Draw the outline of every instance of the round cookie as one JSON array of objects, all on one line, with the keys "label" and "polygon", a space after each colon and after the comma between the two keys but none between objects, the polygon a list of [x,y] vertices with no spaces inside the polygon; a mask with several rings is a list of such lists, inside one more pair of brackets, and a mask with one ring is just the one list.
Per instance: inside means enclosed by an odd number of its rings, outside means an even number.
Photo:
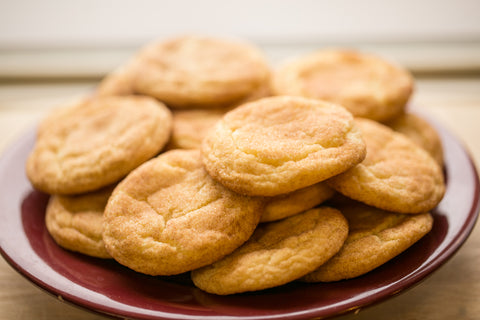
[{"label": "round cookie", "polygon": [[245,242],[251,235],[259,221],[263,206],[263,199],[238,195],[211,179],[203,167],[199,150],[172,150],[148,161],[133,171],[116,187],[106,207],[103,238],[108,252],[120,263],[138,272],[153,275],[172,275],[186,272],[210,264],[228,254]]},{"label": "round cookie", "polygon": [[409,215],[389,212],[352,201],[348,204],[337,207],[348,220],[349,232],[347,239],[339,252],[328,261],[313,272],[300,279],[307,282],[329,282],[358,277],[382,265],[407,249],[430,231],[433,224],[433,219],[430,213],[424,213],[416,215]]},{"label": "round cookie", "polygon": [[410,113],[404,113],[386,124],[388,126],[398,132],[402,133],[411,139],[416,143],[427,151],[437,162],[443,168],[443,149],[440,137],[437,131],[425,120],[416,114]]},{"label": "round cookie", "polygon": [[112,193],[113,187],[107,187],[91,193],[73,196],[68,196],[52,195],[49,200],[46,210],[45,222],[48,231],[57,244],[66,249],[82,253],[90,256],[102,258],[111,258],[106,249],[102,238],[103,224],[103,213],[109,197]]},{"label": "round cookie", "polygon": [[320,182],[311,186],[294,191],[290,193],[269,198],[266,199],[264,211],[259,222],[267,222],[279,220],[305,211],[318,205],[332,197],[335,191],[324,182]]},{"label": "round cookie", "polygon": [[84,103],[92,98],[89,96],[82,96],[71,99],[73,100],[63,102],[61,105],[56,106],[49,112],[47,116],[40,121],[36,129],[36,140],[40,139],[44,132],[47,132],[58,125],[58,122],[61,122],[63,118],[68,116],[73,110],[82,108]]},{"label": "round cookie", "polygon": [[164,102],[172,108],[211,108],[227,106],[244,98],[268,82],[270,75],[270,70],[262,53],[256,48],[248,43],[198,36],[184,36],[151,44],[140,53],[141,64],[134,82],[134,88],[135,92],[152,96]]},{"label": "round cookie", "polygon": [[138,61],[134,59],[126,64],[120,66],[112,72],[106,75],[101,81],[96,89],[95,94],[99,96],[104,96],[131,95],[135,93],[133,83],[135,77],[137,64]]},{"label": "round cookie", "polygon": [[383,122],[394,118],[402,112],[413,91],[413,77],[404,69],[376,56],[351,50],[337,49],[325,49],[290,60],[279,67],[272,80],[272,86],[274,94],[281,95],[296,95],[330,101],[345,106],[355,117],[363,117]]},{"label": "round cookie", "polygon": [[172,134],[169,142],[166,149],[199,149],[204,138],[207,134],[223,116],[226,111],[219,109],[190,109],[188,110],[173,110],[172,114],[173,116],[173,121]]},{"label": "round cookie", "polygon": [[210,130],[214,127],[216,122],[222,118],[225,113],[247,102],[254,101],[264,97],[268,96],[269,92],[267,87],[262,87],[240,102],[226,108],[216,109],[193,109],[179,110],[177,109],[172,111],[173,117],[173,126],[171,138],[167,146],[168,149],[199,149],[204,138]]},{"label": "round cookie", "polygon": [[225,295],[251,291],[255,291],[282,285],[297,279],[314,270],[331,258],[340,248],[346,239],[348,232],[348,223],[337,209],[325,207],[310,210],[300,214],[279,221],[259,225],[252,236],[246,243],[229,255],[211,265],[192,271],[191,276],[195,285],[202,290],[219,295]]},{"label": "round cookie", "polygon": [[360,133],[354,122],[352,115],[343,107],[322,101],[297,97],[282,96],[265,98],[243,105],[227,113],[206,136],[202,144],[203,161],[207,170],[212,177],[234,191],[244,194],[263,196],[274,196],[286,193],[312,185],[344,171],[362,161],[365,156],[366,149]]},{"label": "round cookie", "polygon": [[356,118],[356,121],[362,132],[363,137],[367,146],[367,154],[365,159],[355,167],[328,180],[328,184],[337,191],[348,197],[381,209],[397,212],[413,214],[430,211],[439,203],[445,193],[445,185],[441,168],[428,153],[403,134],[395,132],[386,126],[372,120]]},{"label": "round cookie", "polygon": [[26,166],[27,175],[34,187],[50,194],[77,194],[95,190],[118,181],[136,167],[157,154],[162,149],[169,139],[172,119],[170,111],[161,103],[152,98],[141,96],[111,96],[85,100],[44,120],[47,125],[41,125],[33,151],[29,155]]}]

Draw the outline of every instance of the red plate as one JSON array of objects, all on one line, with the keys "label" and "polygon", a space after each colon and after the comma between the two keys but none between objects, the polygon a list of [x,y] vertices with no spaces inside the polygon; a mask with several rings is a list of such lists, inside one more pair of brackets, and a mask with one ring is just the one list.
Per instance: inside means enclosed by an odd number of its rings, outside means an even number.
[{"label": "red plate", "polygon": [[0,160],[0,243],[2,255],[19,273],[44,290],[69,302],[95,312],[126,318],[151,319],[299,319],[331,316],[350,311],[384,300],[416,284],[444,264],[460,247],[468,237],[477,219],[479,208],[479,182],[476,168],[462,144],[443,127],[436,125],[444,144],[447,190],[444,199],[434,211],[434,225],[432,231],[420,241],[390,262],[359,278],[335,283],[323,284],[292,283],[284,286],[259,292],[226,296],[217,296],[205,293],[195,288],[187,275],[172,277],[153,277],[140,274],[123,267],[115,262],[92,258],[64,250],[57,246],[47,232],[44,223],[45,207],[49,196],[33,190],[24,174],[24,162],[34,142],[34,131],[29,132],[8,149]]}]

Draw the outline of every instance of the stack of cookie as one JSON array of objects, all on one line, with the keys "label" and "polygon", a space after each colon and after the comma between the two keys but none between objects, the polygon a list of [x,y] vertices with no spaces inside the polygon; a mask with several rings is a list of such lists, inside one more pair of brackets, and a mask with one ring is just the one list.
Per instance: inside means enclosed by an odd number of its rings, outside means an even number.
[{"label": "stack of cookie", "polygon": [[100,258],[112,258],[137,272],[166,276],[190,272],[194,285],[207,292],[223,295],[266,289],[297,280],[308,282],[340,281],[367,273],[398,255],[430,231],[433,221],[430,211],[441,201],[445,191],[441,142],[435,130],[421,118],[407,112],[406,105],[413,90],[413,77],[402,68],[380,58],[351,50],[331,49],[296,58],[272,70],[260,50],[249,43],[198,36],[185,36],[146,45],[129,61],[102,80],[95,94],[72,106],[62,108],[49,116],[39,126],[36,143],[27,161],[26,172],[33,186],[52,195],[47,208],[46,226],[55,241],[64,248]]}]

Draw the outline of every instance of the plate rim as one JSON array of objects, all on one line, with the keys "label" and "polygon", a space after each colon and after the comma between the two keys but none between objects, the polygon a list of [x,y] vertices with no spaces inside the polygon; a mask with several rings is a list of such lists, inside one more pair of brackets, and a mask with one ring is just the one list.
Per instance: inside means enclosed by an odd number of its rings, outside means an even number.
[{"label": "plate rim", "polygon": [[[371,306],[411,289],[440,268],[456,254],[470,236],[477,222],[480,209],[480,184],[478,172],[472,157],[465,144],[461,141],[446,128],[426,114],[415,109],[413,113],[417,113],[435,127],[440,135],[443,144],[454,145],[461,151],[468,162],[468,168],[472,173],[474,189],[472,202],[466,219],[462,223],[461,232],[456,234],[452,241],[440,252],[430,264],[422,266],[422,268],[388,288],[387,292],[379,298],[368,297],[358,300],[355,308],[345,309],[340,305],[337,310],[328,314],[323,313],[321,308],[309,309],[301,314],[280,314],[263,316],[199,315],[190,316],[182,314],[182,318],[189,319],[216,319],[220,318],[241,319],[279,319],[287,317],[291,319],[302,319],[306,317],[329,317],[352,312],[357,309]],[[140,319],[174,319],[179,317],[172,313],[166,313],[161,317],[130,311],[130,312],[95,303],[74,295],[70,295],[64,291],[45,281],[22,266],[15,257],[5,251],[4,246],[5,240],[0,233],[0,253],[6,262],[18,273],[37,287],[54,297],[75,307],[101,315],[113,317],[132,317]],[[6,147],[0,155],[0,174],[4,165],[8,164],[11,159],[35,134],[35,127],[20,135],[12,144]],[[448,170],[449,155],[445,153]],[[31,248],[33,253],[39,258],[35,251]],[[0,212],[0,216],[4,213]]]}]

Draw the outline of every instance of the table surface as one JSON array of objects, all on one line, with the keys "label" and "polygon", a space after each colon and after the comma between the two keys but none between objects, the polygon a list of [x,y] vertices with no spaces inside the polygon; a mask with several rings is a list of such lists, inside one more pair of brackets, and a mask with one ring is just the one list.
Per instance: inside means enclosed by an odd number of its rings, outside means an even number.
[{"label": "table surface", "polygon": [[[409,290],[386,301],[361,310],[354,314],[343,315],[338,318],[343,320],[352,319],[479,319],[480,313],[480,231],[477,225],[466,242],[453,258],[428,278]],[[462,141],[470,152],[476,164],[480,164],[480,124],[480,75],[460,76],[450,76],[417,78],[416,92],[411,103],[424,110],[446,127]],[[53,108],[90,91],[95,86],[96,80],[88,81],[62,81],[40,82],[30,81],[0,82],[0,153],[17,139],[26,130],[34,125]],[[72,306],[57,300],[31,284],[9,266],[4,260],[0,258],[0,319],[107,319],[102,316]]]}]

